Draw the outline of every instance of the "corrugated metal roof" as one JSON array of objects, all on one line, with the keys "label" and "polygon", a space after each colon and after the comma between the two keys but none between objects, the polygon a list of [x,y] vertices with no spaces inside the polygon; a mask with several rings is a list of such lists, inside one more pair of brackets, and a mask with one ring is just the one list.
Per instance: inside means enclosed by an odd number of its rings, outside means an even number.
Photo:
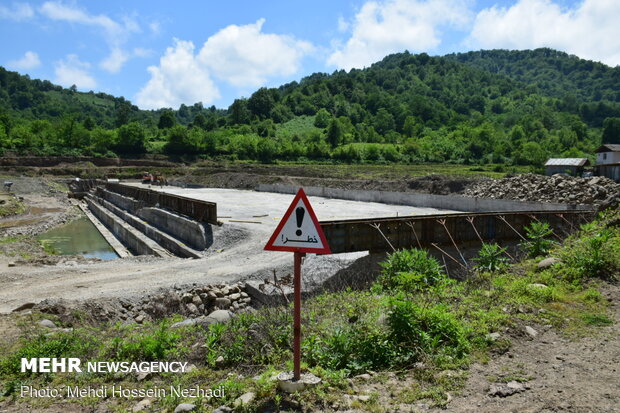
[{"label": "corrugated metal roof", "polygon": [[575,166],[579,167],[590,164],[588,158],[550,158],[545,164],[545,166]]},{"label": "corrugated metal roof", "polygon": [[620,152],[620,144],[604,144],[599,147],[595,152],[595,153],[606,152]]}]

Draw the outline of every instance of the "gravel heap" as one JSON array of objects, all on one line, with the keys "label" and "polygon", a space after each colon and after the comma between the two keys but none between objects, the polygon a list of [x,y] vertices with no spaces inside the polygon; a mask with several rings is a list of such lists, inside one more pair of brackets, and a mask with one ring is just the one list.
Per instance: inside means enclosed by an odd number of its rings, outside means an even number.
[{"label": "gravel heap", "polygon": [[610,179],[599,176],[595,177],[583,178],[560,175],[546,176],[534,174],[523,174],[496,180],[487,180],[481,181],[471,186],[464,191],[463,196],[474,197],[517,200],[524,201],[538,201],[556,203],[583,204],[591,204],[598,205],[603,208],[617,206],[620,201],[620,185]]}]

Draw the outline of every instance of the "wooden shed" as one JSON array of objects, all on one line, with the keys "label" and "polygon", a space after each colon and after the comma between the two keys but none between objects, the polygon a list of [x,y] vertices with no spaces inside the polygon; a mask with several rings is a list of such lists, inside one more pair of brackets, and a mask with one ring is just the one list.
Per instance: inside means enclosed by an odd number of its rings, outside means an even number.
[{"label": "wooden shed", "polygon": [[561,174],[567,174],[573,176],[580,176],[583,174],[585,166],[589,166],[591,164],[587,158],[550,158],[545,164],[546,175],[548,176],[560,173]]}]

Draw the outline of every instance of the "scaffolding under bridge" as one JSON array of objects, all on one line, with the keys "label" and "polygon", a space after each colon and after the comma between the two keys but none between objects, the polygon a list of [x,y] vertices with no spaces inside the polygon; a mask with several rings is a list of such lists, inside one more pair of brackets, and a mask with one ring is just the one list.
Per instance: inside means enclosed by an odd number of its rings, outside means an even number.
[{"label": "scaffolding under bridge", "polygon": [[555,238],[562,239],[578,229],[580,225],[589,222],[595,217],[596,210],[581,210],[565,211],[544,211],[469,213],[446,214],[368,219],[321,221],[320,224],[325,234],[332,253],[340,253],[361,251],[380,252],[391,252],[395,250],[410,248],[437,249],[441,251],[445,247],[460,249],[477,244],[494,242],[502,244],[526,241],[525,228],[533,222],[545,222],[549,224]]}]

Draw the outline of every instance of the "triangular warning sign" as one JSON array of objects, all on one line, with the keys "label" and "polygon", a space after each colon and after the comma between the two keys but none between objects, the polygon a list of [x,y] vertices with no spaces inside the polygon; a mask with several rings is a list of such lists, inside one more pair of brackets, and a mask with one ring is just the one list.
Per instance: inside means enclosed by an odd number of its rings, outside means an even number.
[{"label": "triangular warning sign", "polygon": [[264,249],[276,251],[301,252],[323,254],[330,254],[331,252],[322,229],[306,195],[301,187]]}]

